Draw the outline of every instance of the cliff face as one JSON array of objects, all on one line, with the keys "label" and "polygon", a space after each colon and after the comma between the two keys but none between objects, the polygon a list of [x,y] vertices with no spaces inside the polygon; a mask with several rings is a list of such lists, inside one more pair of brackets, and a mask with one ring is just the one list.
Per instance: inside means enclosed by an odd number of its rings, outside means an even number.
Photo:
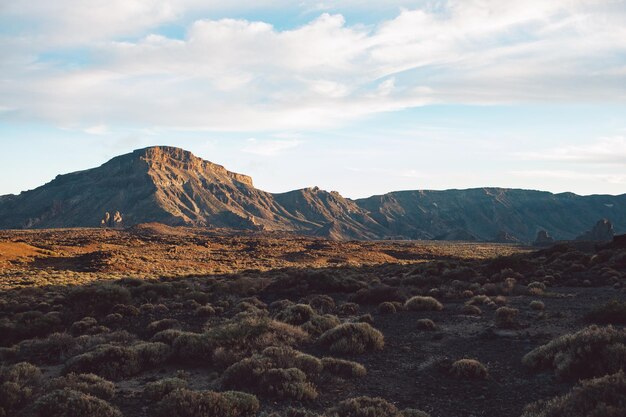
[{"label": "cliff face", "polygon": [[0,196],[0,228],[98,227],[105,212],[121,212],[125,226],[148,222],[158,222],[170,225],[190,225],[246,229],[285,230],[339,239],[436,239],[497,240],[505,236],[513,241],[531,242],[541,229],[558,239],[571,239],[587,230],[600,218],[610,218],[617,232],[626,230],[626,196],[579,196],[568,193],[555,195],[547,192],[487,188],[482,189],[435,191],[403,191],[357,200],[344,199],[339,193],[323,191],[316,187],[277,194],[273,194],[254,188],[251,177],[227,171],[223,166],[203,160],[184,150],[172,147],[151,147],[116,157],[97,168],[59,176],[48,184],[16,196]]}]

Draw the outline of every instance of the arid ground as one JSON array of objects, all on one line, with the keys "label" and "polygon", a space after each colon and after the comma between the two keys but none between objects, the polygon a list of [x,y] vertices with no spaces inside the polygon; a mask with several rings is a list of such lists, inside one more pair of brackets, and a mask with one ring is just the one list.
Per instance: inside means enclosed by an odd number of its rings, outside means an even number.
[{"label": "arid ground", "polygon": [[80,229],[0,232],[0,416],[117,416],[415,417],[523,416],[528,417],[625,416],[626,386],[623,370],[626,363],[626,250],[582,243],[559,245],[541,250],[512,245],[473,243],[385,241],[335,241],[285,234],[260,233],[240,234],[219,230],[168,227],[149,223],[126,230]]}]

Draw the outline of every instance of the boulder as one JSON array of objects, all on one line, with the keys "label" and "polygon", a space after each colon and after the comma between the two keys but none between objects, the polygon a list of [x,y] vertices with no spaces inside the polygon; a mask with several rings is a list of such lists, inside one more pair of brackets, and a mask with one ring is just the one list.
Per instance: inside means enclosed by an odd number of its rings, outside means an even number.
[{"label": "boulder", "polygon": [[537,233],[537,237],[533,243],[534,246],[548,246],[553,245],[555,241],[553,237],[549,235],[547,231],[543,230],[541,230]]},{"label": "boulder", "polygon": [[591,230],[584,233],[576,238],[577,241],[607,242],[612,241],[615,234],[612,223],[607,219],[600,219],[594,226]]}]

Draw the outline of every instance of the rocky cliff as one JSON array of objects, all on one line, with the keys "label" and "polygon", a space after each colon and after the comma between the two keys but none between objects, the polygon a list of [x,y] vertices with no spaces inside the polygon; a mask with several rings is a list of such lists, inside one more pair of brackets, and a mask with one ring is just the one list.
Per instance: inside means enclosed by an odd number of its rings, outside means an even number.
[{"label": "rocky cliff", "polygon": [[105,213],[119,213],[125,227],[147,222],[158,222],[169,225],[186,225],[258,230],[282,230],[340,239],[427,239],[532,242],[541,229],[557,239],[572,239],[586,231],[601,218],[611,219],[615,232],[626,231],[626,196],[579,196],[571,193],[557,194],[536,191],[490,188],[438,191],[403,191],[357,200],[346,199],[338,193],[321,190],[316,187],[275,194],[256,189],[249,176],[228,171],[224,167],[202,159],[182,149],[171,147],[151,147],[116,157],[97,168],[59,176],[49,183],[19,195],[0,196],[0,228],[99,227]]}]

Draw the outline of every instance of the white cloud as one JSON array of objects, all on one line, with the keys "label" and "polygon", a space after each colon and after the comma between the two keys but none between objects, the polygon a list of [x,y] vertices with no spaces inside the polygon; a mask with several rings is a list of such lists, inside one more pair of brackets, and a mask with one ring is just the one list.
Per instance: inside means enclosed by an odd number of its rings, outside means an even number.
[{"label": "white cloud", "polygon": [[93,135],[103,135],[108,133],[109,131],[107,126],[102,124],[98,125],[96,125],[83,129],[84,132]]},{"label": "white cloud", "polygon": [[[623,1],[602,0],[531,0],[515,3],[492,0],[454,0],[433,2],[428,8],[415,0],[392,3],[413,8],[401,10],[396,17],[370,26],[348,24],[340,14],[324,14],[297,28],[280,30],[268,23],[233,19],[211,19],[212,15],[249,7],[242,0],[220,4],[200,1],[132,0],[95,1],[61,0],[49,2],[27,0],[4,4],[0,16],[38,24],[32,31],[0,38],[0,95],[15,109],[11,116],[25,120],[41,120],[61,125],[93,126],[98,124],[243,131],[293,129],[330,126],[371,114],[436,103],[497,103],[563,101],[624,101],[626,94],[623,54],[626,50],[626,8]],[[198,14],[209,18],[197,19],[188,26],[185,39],[173,39],[151,33],[160,25]],[[347,3],[306,1],[300,4],[303,10],[345,8]],[[348,3],[355,7],[382,8],[386,3],[378,0],[366,6],[356,0]],[[290,1],[276,0],[264,7],[295,7]],[[140,36],[140,40],[120,40],[130,36]],[[56,58],[51,60],[47,54],[54,51]]]},{"label": "white cloud", "polygon": [[567,162],[577,163],[608,164],[626,165],[626,137],[622,136],[601,138],[589,144],[570,146],[565,146],[558,148],[553,148],[538,152],[517,154],[524,159],[544,161]]},{"label": "white cloud", "polygon": [[285,151],[296,147],[302,143],[300,140],[292,139],[263,140],[259,140],[255,138],[249,138],[246,145],[242,150],[245,152],[257,155],[268,156],[274,156],[284,152]]},{"label": "white cloud", "polygon": [[601,173],[594,173],[566,170],[523,170],[519,171],[511,171],[510,174],[520,177],[527,178],[533,178],[552,179],[576,181],[585,181],[589,182],[598,181],[613,184],[626,184],[626,175],[621,174]]}]

